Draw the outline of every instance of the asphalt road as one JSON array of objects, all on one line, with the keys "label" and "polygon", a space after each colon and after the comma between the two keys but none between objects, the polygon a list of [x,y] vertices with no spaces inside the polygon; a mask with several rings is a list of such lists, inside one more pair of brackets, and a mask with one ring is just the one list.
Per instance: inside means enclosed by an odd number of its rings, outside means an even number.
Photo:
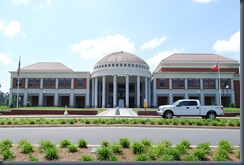
[{"label": "asphalt road", "polygon": [[155,144],[156,144],[164,140],[168,140],[175,144],[179,143],[182,139],[186,139],[190,141],[192,145],[197,145],[203,142],[209,142],[213,146],[217,146],[219,140],[226,140],[230,141],[233,146],[239,146],[241,137],[240,136],[240,129],[214,129],[192,128],[163,128],[141,127],[23,127],[15,127],[13,128],[0,128],[0,140],[7,138],[11,139],[15,144],[21,139],[26,139],[33,144],[37,144],[41,140],[49,140],[56,144],[61,140],[66,138],[71,140],[72,142],[76,144],[78,139],[83,138],[88,142],[88,145],[98,145],[104,140],[108,141],[111,143],[118,141],[120,138],[125,137],[133,141],[137,141],[146,138],[150,140]]}]

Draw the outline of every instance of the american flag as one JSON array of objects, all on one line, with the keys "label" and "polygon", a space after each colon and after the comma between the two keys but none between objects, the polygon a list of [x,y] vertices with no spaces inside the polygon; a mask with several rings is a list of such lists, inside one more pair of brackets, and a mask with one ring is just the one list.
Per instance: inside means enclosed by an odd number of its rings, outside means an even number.
[{"label": "american flag", "polygon": [[20,71],[20,60],[19,58],[19,63],[17,73],[18,73],[18,77],[19,77]]}]

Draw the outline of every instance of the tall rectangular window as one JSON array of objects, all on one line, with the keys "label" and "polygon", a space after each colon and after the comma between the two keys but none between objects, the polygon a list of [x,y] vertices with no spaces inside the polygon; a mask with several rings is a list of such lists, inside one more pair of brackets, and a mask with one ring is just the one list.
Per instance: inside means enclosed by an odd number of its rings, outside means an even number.
[{"label": "tall rectangular window", "polygon": [[58,83],[59,87],[60,88],[64,88],[64,79],[62,78],[59,79],[59,85]]},{"label": "tall rectangular window", "polygon": [[166,80],[164,79],[160,79],[160,88],[165,88],[166,86]]},{"label": "tall rectangular window", "polygon": [[70,88],[71,84],[71,79],[65,79],[65,88]]},{"label": "tall rectangular window", "polygon": [[210,88],[216,88],[215,81],[215,79],[210,79]]},{"label": "tall rectangular window", "polygon": [[203,79],[203,87],[204,89],[208,89],[209,87],[209,83],[208,85],[209,80],[207,79]]}]

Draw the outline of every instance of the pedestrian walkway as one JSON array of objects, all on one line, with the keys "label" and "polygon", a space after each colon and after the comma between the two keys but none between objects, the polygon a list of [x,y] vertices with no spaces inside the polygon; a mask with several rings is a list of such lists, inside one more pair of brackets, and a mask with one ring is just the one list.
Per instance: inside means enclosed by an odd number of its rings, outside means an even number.
[{"label": "pedestrian walkway", "polygon": [[130,109],[124,108],[119,108],[119,115],[115,115],[117,114],[116,112],[116,108],[111,108],[107,110],[106,110],[103,112],[95,116],[138,116],[135,112]]}]

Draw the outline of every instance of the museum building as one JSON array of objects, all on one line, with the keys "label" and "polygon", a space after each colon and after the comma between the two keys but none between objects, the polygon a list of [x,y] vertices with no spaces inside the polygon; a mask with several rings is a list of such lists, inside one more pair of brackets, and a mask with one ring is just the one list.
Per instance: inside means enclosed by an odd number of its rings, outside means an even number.
[{"label": "museum building", "polygon": [[[211,105],[220,103],[220,98],[223,106],[228,106],[232,102],[236,107],[240,107],[240,85],[239,62],[235,60],[214,54],[185,54],[179,53],[173,54],[167,58],[161,60],[155,70],[151,73],[147,63],[137,55],[130,53],[121,51],[112,53],[105,56],[95,64],[92,73],[88,72],[76,72],[59,62],[41,62],[21,68],[19,76],[19,88],[18,85],[18,76],[17,71],[10,71],[11,76],[9,102],[16,102],[17,95],[19,95],[20,106],[26,106],[27,102],[32,106],[62,106],[88,108],[104,108],[123,107],[127,108],[142,107],[146,104],[147,107],[156,107],[163,104],[171,104],[178,99],[189,98],[199,99],[202,105]],[[217,60],[219,65],[219,70],[212,71],[211,69]],[[219,89],[219,79],[221,88]]]}]

